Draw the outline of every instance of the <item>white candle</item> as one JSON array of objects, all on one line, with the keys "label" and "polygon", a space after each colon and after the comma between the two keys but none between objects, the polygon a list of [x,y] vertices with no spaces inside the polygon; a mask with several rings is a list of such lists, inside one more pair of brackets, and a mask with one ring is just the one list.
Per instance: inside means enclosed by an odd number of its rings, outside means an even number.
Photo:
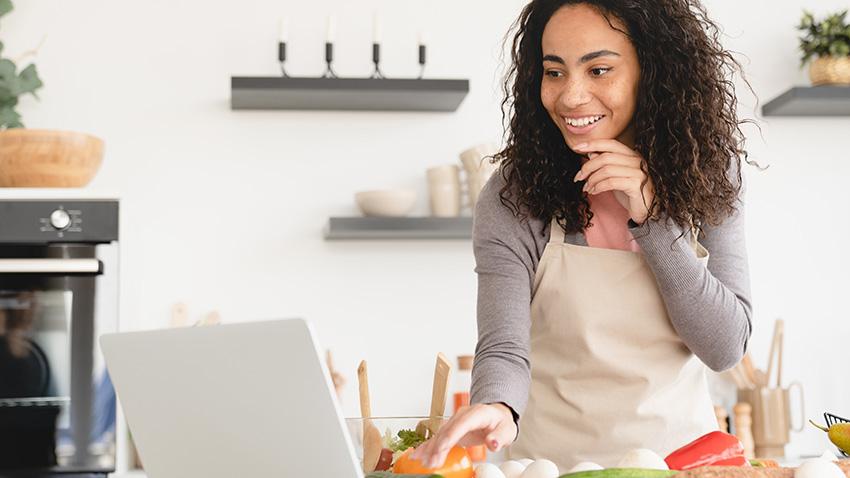
[{"label": "white candle", "polygon": [[280,20],[279,43],[288,43],[288,18],[283,16]]},{"label": "white candle", "polygon": [[380,17],[376,11],[373,16],[373,43],[380,44],[382,39],[382,30],[381,26]]},{"label": "white candle", "polygon": [[327,36],[326,43],[334,43],[336,30],[336,18],[332,15],[328,15],[327,32]]},{"label": "white candle", "polygon": [[426,35],[424,31],[420,30],[418,34],[418,44],[421,45],[426,45]]}]

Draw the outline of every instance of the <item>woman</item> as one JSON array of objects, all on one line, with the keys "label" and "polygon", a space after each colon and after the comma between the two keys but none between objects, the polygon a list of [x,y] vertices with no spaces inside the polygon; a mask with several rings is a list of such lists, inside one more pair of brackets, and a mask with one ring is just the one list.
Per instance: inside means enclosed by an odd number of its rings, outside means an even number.
[{"label": "woman", "polygon": [[451,446],[485,444],[494,451],[508,445],[510,458],[549,458],[564,471],[585,460],[611,468],[631,448],[649,448],[662,456],[717,427],[705,377],[706,366],[721,372],[740,361],[751,333],[750,292],[744,234],[741,132],[733,86],[725,73],[741,66],[719,45],[717,30],[697,0],[532,0],[518,18],[505,103],[512,107],[507,145],[497,156],[502,166],[482,191],[476,208],[473,240],[479,284],[478,305],[479,336],[473,373],[472,405],[456,414],[437,434],[411,455],[432,467],[443,463]]}]

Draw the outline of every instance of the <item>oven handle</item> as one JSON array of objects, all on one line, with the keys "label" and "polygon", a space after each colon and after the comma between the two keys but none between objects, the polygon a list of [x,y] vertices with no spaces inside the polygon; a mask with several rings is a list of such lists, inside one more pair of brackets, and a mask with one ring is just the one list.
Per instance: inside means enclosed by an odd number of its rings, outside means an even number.
[{"label": "oven handle", "polygon": [[0,274],[33,274],[56,275],[100,275],[103,271],[103,265],[100,260],[92,258],[78,258],[74,259],[0,259]]}]

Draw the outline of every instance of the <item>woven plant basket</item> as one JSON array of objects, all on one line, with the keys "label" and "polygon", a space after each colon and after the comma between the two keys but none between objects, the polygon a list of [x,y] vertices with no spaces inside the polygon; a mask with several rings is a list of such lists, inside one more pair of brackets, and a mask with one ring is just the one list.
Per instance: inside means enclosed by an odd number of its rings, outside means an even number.
[{"label": "woven plant basket", "polygon": [[75,132],[18,128],[0,131],[0,187],[81,187],[87,185],[96,174],[103,160],[104,144],[102,140],[87,134]]},{"label": "woven plant basket", "polygon": [[850,56],[837,57],[831,56],[823,56],[815,59],[811,62],[809,71],[811,82],[813,86],[824,85],[845,85],[850,86]]}]

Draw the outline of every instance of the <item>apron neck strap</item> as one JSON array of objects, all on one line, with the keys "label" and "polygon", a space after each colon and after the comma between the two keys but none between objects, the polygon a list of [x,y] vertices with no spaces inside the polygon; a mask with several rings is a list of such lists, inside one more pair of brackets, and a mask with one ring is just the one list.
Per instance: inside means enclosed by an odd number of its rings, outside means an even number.
[{"label": "apron neck strap", "polygon": [[690,221],[691,243],[691,244],[695,251],[697,248],[699,230],[692,219]]},{"label": "apron neck strap", "polygon": [[563,243],[565,239],[565,233],[561,226],[557,222],[557,221],[554,217],[551,222],[550,229],[550,242],[559,243]]}]

